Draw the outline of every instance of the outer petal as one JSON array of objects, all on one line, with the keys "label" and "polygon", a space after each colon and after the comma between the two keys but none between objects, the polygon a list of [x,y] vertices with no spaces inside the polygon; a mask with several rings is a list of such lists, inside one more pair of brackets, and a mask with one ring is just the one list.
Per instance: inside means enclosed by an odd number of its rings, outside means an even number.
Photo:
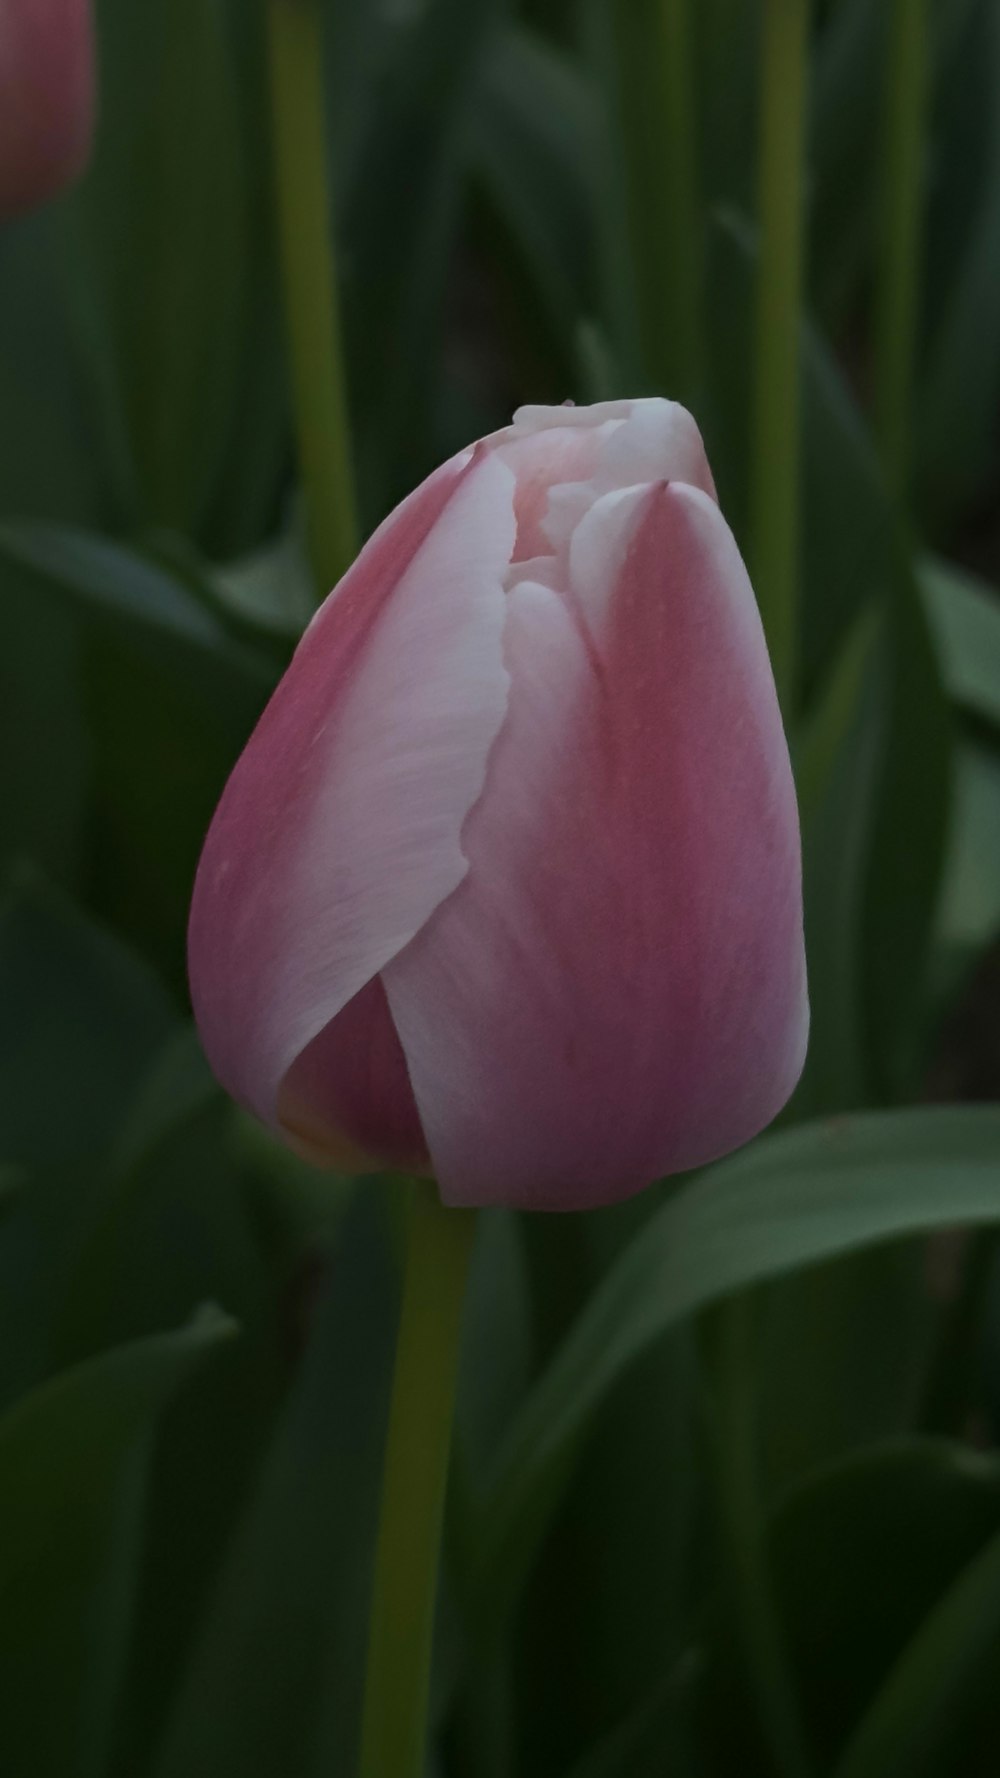
[{"label": "outer petal", "polygon": [[466,874],[460,829],[482,786],[490,749],[504,717],[508,686],[501,647],[505,605],[502,578],[514,540],[512,474],[497,457],[484,451],[439,471],[387,521],[313,621],[226,787],[207,839],[195,886],[189,933],[190,982],[197,1021],[212,1066],[227,1089],[269,1122],[277,1122],[280,1084],[296,1058],[417,931]]},{"label": "outer petal", "polygon": [[0,214],[9,215],[51,199],[82,171],[90,147],[94,106],[94,74],[90,0],[0,0]]},{"label": "outer petal", "polygon": [[487,787],[464,832],[470,875],[383,976],[442,1193],[450,1203],[508,1202],[534,1208],[577,1208],[625,1197],[659,1174],[706,1162],[747,1140],[772,1118],[791,1092],[803,1060],[807,1024],[797,815],[788,757],[753,595],[732,536],[712,500],[689,487],[661,487],[607,496],[591,516],[591,551],[578,553],[577,569],[603,555],[574,612],[544,587],[513,589],[506,650],[512,681],[509,716],[491,759]]}]

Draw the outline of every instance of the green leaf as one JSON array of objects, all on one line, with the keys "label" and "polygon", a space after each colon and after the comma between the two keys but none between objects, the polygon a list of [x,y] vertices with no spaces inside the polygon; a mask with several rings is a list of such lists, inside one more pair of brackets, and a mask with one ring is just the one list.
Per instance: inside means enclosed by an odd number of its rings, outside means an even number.
[{"label": "green leaf", "polygon": [[765,1334],[758,1356],[762,1465],[772,1497],[811,1470],[871,1443],[904,1433],[916,1422],[924,1393],[932,1341],[940,1323],[940,1307],[927,1285],[927,1255],[922,1243],[910,1241],[857,1253],[847,1263],[833,1262],[777,1280],[767,1291],[759,1312]]},{"label": "green leaf", "polygon": [[569,61],[529,31],[516,27],[504,33],[486,63],[480,100],[471,121],[468,152],[471,168],[479,176],[522,259],[545,308],[549,335],[556,348],[567,354],[580,316],[588,311],[593,275],[593,212],[598,124],[592,95]]},{"label": "green leaf", "polygon": [[[803,705],[807,710],[864,609],[887,590],[894,562],[894,517],[886,496],[874,445],[833,354],[818,330],[806,321],[801,330],[803,532],[800,643]],[[753,342],[755,243],[746,225],[728,214],[711,229],[708,291],[711,331],[713,387],[706,417],[706,435],[724,510],[739,540],[746,544],[748,492],[748,421]]]},{"label": "green leaf", "polygon": [[153,557],[70,528],[11,524],[1,529],[0,552],[37,576],[38,595],[59,602],[76,616],[85,645],[87,710],[93,781],[90,900],[178,979],[183,955],[185,910],[204,835],[226,779],[277,677],[280,665],[263,647],[246,645],[226,628],[221,604]]},{"label": "green leaf", "polygon": [[[926,258],[931,297],[935,276],[947,282],[939,314],[931,314],[931,331],[918,391],[917,436],[919,488],[922,512],[940,520],[949,516],[980,486],[994,453],[995,415],[1000,383],[1000,325],[995,298],[1000,274],[1000,120],[994,98],[1000,71],[1000,16],[995,7],[979,5],[974,11],[952,84],[952,128],[939,147],[939,168]],[[964,222],[963,236],[954,238]]]},{"label": "green leaf", "polygon": [[[816,1471],[786,1496],[771,1522],[772,1569],[787,1622],[797,1680],[817,1745],[831,1762],[840,1753],[914,1635],[968,1565],[987,1549],[1000,1529],[1000,1470],[995,1461],[943,1440],[903,1439],[878,1445]],[[864,1595],[866,1611],[859,1615],[856,1601]]]},{"label": "green leaf", "polygon": [[216,570],[212,577],[212,585],[216,596],[225,609],[247,624],[269,636],[286,640],[297,639],[315,611],[315,593],[301,526],[296,522],[251,554]]},{"label": "green leaf", "polygon": [[125,0],[104,0],[98,13],[102,103],[94,163],[79,199],[89,231],[94,273],[112,322],[109,330],[146,514],[149,522],[192,534],[205,519],[233,436],[237,382],[248,319],[248,205],[241,127],[232,59],[214,0],[153,0],[138,11]]},{"label": "green leaf", "polygon": [[871,607],[860,616],[835,660],[826,686],[813,703],[794,755],[803,829],[803,881],[813,1025],[804,1073],[796,1093],[795,1108],[800,1116],[863,1103],[868,1095],[869,1060],[863,1039],[864,987],[861,964],[866,861],[874,807],[881,736],[878,655],[882,629],[877,608]]},{"label": "green leaf", "polygon": [[6,222],[0,235],[0,335],[5,343],[0,359],[0,410],[5,418],[0,433],[0,513],[85,523],[95,522],[102,513],[106,494],[106,466],[92,439],[90,390],[75,349],[66,306],[74,290],[73,267],[67,262],[63,206],[59,205],[12,224]]},{"label": "green leaf", "polygon": [[113,1350],[55,1378],[20,1401],[0,1421],[0,1512],[10,1532],[0,1549],[0,1702],[4,1723],[4,1756],[11,1769],[38,1778],[98,1778],[105,1772],[125,1666],[136,1587],[149,1435],[164,1405],[196,1365],[234,1331],[234,1324],[216,1309],[205,1309],[184,1328]]},{"label": "green leaf", "polygon": [[840,1118],[769,1136],[742,1154],[709,1170],[655,1213],[594,1294],[570,1336],[523,1406],[500,1455],[498,1477],[481,1532],[483,1546],[482,1586],[496,1613],[512,1604],[572,1466],[575,1450],[602,1401],[637,1357],[679,1320],[740,1289],[879,1243],[958,1223],[991,1223],[1000,1219],[1000,1110],[970,1107]]},{"label": "green leaf", "polygon": [[254,1493],[236,1533],[151,1770],[154,1778],[188,1778],[195,1771],[221,1778],[309,1778],[353,1770],[367,1627],[367,1601],[379,1492],[378,1483],[396,1306],[396,1281],[387,1271],[385,1247],[370,1198],[360,1204],[338,1244],[318,1298],[316,1277],[301,1278],[299,1311],[309,1326],[309,1345]]},{"label": "green leaf", "polygon": [[944,681],[953,700],[972,715],[1000,728],[1000,595],[986,583],[943,559],[928,556],[920,563],[920,580],[931,628],[939,651]]},{"label": "green leaf", "polygon": [[0,754],[5,762],[0,782],[0,856],[5,864],[27,857],[53,878],[70,884],[78,879],[85,857],[84,842],[91,759],[85,719],[81,654],[77,628],[70,615],[37,598],[33,578],[4,556],[0,545]]},{"label": "green leaf", "polygon": [[837,1778],[912,1778],[921,1772],[938,1771],[956,1740],[956,1713],[960,1721],[967,1694],[980,1686],[987,1672],[993,1673],[1000,1644],[1000,1532],[973,1561],[930,1616],[905,1651],[837,1767]]},{"label": "green leaf", "polygon": [[940,918],[940,942],[946,954],[949,977],[969,964],[1000,930],[1000,761],[993,750],[967,743],[958,749],[952,836]]},{"label": "green leaf", "polygon": [[105,1146],[151,1057],[170,1031],[176,1014],[152,971],[115,938],[42,885],[24,879],[0,903],[0,1159],[46,1166],[72,1160],[79,1164]]},{"label": "green leaf", "polygon": [[184,585],[153,562],[133,549],[69,527],[13,522],[0,527],[0,549],[8,559],[32,571],[81,602],[82,608],[149,633],[155,639],[172,638],[202,650],[216,650],[225,639],[225,632]]},{"label": "green leaf", "polygon": [[429,0],[424,6],[394,9],[343,217],[341,262],[345,267],[345,303],[363,504],[367,529],[432,466],[436,451],[432,423],[441,371],[441,337],[445,293],[466,177],[465,140],[479,97],[495,23],[508,1]]},{"label": "green leaf", "polygon": [[877,215],[878,183],[868,175],[880,149],[880,115],[884,77],[886,34],[884,9],[868,5],[868,0],[842,0],[832,10],[816,44],[811,120],[811,198],[812,284],[823,311],[841,322],[870,256]]},{"label": "green leaf", "polygon": [[[845,1750],[894,1687],[894,1677],[964,1575],[995,1545],[1000,1527],[1000,1470],[995,1459],[941,1439],[912,1438],[880,1443],[814,1471],[783,1498],[768,1525],[769,1568],[793,1681],[818,1771],[840,1773]],[[721,1595],[706,1610],[698,1630],[705,1660],[698,1711],[700,1745],[713,1772],[737,1769],[752,1776],[771,1770],[766,1758],[758,1757],[751,1702],[743,1684],[736,1627]],[[987,1747],[998,1728],[995,1691],[978,1695],[974,1671],[966,1669],[967,1686],[952,1687],[946,1660],[934,1674],[926,1673],[928,1715],[914,1697],[910,1725],[899,1717],[881,1749],[885,1761],[870,1770],[908,1776],[925,1769],[917,1754],[922,1735],[927,1739],[931,1771],[972,1773],[982,1768],[963,1757],[969,1732],[988,1727]],[[934,1742],[931,1720],[948,1689],[953,1702],[946,1745]],[[993,1620],[993,1655],[1000,1651],[999,1625]]]},{"label": "green leaf", "polygon": [[878,772],[877,797],[868,850],[861,962],[865,987],[868,1041],[878,1099],[900,1100],[915,1091],[926,1056],[930,1008],[929,956],[944,866],[951,784],[951,722],[936,653],[912,567],[902,562],[888,589],[881,696],[885,727]]},{"label": "green leaf", "polygon": [[121,1771],[130,1778],[144,1763],[268,1436],[290,1360],[291,1306],[284,1296],[289,1260],[271,1254],[255,1182],[231,1142],[232,1109],[210,1077],[189,1030],[182,1027],[153,1057],[103,1157],[32,1175],[0,1224],[0,1391],[5,1397],[84,1357],[171,1325],[204,1300],[224,1301],[239,1319],[244,1336],[183,1394],[160,1429],[144,1544],[144,1577],[133,1625],[129,1680],[123,1704]]}]

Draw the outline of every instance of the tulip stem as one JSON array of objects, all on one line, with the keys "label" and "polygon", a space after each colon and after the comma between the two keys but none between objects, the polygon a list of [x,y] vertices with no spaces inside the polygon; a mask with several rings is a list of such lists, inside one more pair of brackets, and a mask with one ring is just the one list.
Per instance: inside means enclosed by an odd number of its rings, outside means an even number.
[{"label": "tulip stem", "polygon": [[664,165],[660,174],[667,194],[670,241],[669,288],[674,295],[659,324],[677,332],[679,393],[694,404],[702,393],[705,356],[703,334],[704,283],[704,245],[700,207],[692,24],[688,0],[660,0],[660,30],[662,42],[664,91],[663,124]]},{"label": "tulip stem", "polygon": [[285,305],[300,469],[305,491],[310,556],[319,597],[325,596],[353,560],[358,544],[349,419],[333,241],[333,209],[327,176],[322,53],[322,8],[317,0],[269,0],[269,56],[271,80],[273,146]]},{"label": "tulip stem", "polygon": [[754,1299],[744,1295],[731,1297],[717,1310],[719,1403],[720,1494],[737,1621],[762,1728],[775,1769],[780,1778],[810,1778],[812,1767],[793,1681],[788,1668],[784,1633],[773,1593],[764,1513],[761,1500],[755,1356],[757,1330]]},{"label": "tulip stem", "polygon": [[881,247],[875,322],[876,368],[875,408],[878,436],[887,479],[897,500],[905,501],[909,484],[912,377],[917,334],[922,225],[922,165],[928,62],[927,0],[893,0],[887,56]]},{"label": "tulip stem", "polygon": [[760,255],[758,276],[752,506],[752,558],[756,588],[779,694],[786,717],[794,704],[799,536],[799,452],[800,406],[799,331],[803,257],[803,148],[809,0],[764,0],[759,181]]},{"label": "tulip stem", "polygon": [[474,1213],[442,1207],[435,1184],[417,1181],[409,1208],[404,1284],[384,1467],[381,1515],[376,1555],[362,1734],[360,1778],[423,1778],[427,1757],[427,1727],[436,1593],[466,1277],[475,1223]]},{"label": "tulip stem", "polygon": [[698,164],[696,102],[690,0],[635,0],[610,8],[616,70],[618,115],[620,119],[627,187],[627,213],[638,322],[638,342],[644,374],[659,392],[697,406],[702,390],[705,362],[704,319],[704,245]]}]

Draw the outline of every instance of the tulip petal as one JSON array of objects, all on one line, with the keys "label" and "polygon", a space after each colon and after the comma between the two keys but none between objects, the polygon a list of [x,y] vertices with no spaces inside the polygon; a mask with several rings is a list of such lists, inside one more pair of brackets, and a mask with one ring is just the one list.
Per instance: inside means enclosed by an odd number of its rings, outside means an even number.
[{"label": "tulip petal", "polygon": [[600,492],[663,480],[682,482],[697,487],[714,498],[715,486],[698,426],[689,412],[679,404],[659,397],[635,402],[631,415],[602,442],[595,479]]},{"label": "tulip petal", "polygon": [[471,813],[463,837],[470,873],[383,976],[442,1196],[450,1203],[576,1209],[620,1199],[660,1174],[705,1163],[745,1141],[771,1120],[790,1093],[802,1064],[807,1022],[801,920],[798,822],[787,752],[756,606],[736,545],[713,500],[688,486],[661,486],[610,498],[600,578],[577,593],[586,624],[556,592],[523,584],[510,590],[506,651],[511,687],[507,719],[490,760],[486,791]]},{"label": "tulip petal", "polygon": [[0,215],[8,216],[27,210],[55,196],[83,170],[89,151],[93,126],[95,80],[90,0],[4,0],[0,7]]},{"label": "tulip petal", "polygon": [[514,541],[513,476],[496,454],[481,450],[440,470],[385,523],[314,619],[230,779],[206,841],[194,892],[189,940],[190,982],[198,1024],[212,1067],[229,1091],[271,1124],[279,1120],[277,1099],[282,1080],[299,1055],[417,931],[468,869],[460,841],[463,822],[482,789],[488,757],[506,710],[508,682],[503,660],[504,574]]},{"label": "tulip petal", "polygon": [[296,1059],[283,1080],[277,1103],[281,1130],[307,1159],[357,1172],[390,1166],[414,1173],[427,1166],[427,1151],[402,1048],[391,1017],[381,977],[376,976],[328,1023]]}]

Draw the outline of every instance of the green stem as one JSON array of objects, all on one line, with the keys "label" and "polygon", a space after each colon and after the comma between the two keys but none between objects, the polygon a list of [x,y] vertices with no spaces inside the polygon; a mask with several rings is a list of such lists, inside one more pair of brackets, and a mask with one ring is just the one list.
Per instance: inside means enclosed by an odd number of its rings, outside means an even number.
[{"label": "green stem", "polygon": [[376,1555],[362,1737],[360,1778],[423,1778],[427,1755],[427,1724],[436,1592],[466,1276],[474,1225],[474,1213],[443,1208],[434,1183],[416,1182],[410,1207],[403,1296],[385,1459],[380,1527]]},{"label": "green stem", "polygon": [[354,559],[358,543],[349,422],[333,244],[333,212],[327,177],[322,58],[322,8],[318,0],[268,0],[273,141],[284,290],[300,467],[305,490],[310,552],[318,592],[324,597]]},{"label": "green stem", "polygon": [[905,502],[909,484],[913,370],[917,334],[923,211],[922,196],[922,167],[928,64],[927,0],[892,0],[886,71],[885,131],[879,273],[875,322],[875,406],[877,431],[887,478],[897,500]]},{"label": "green stem", "polygon": [[760,169],[760,258],[758,282],[752,504],[752,557],[756,587],[779,694],[787,716],[794,704],[797,645],[800,402],[799,325],[803,264],[803,163],[809,0],[765,0],[763,29]]},{"label": "green stem", "polygon": [[705,359],[703,311],[704,247],[700,205],[690,0],[616,0],[610,11],[617,75],[617,104],[627,175],[630,248],[639,321],[640,344],[645,371],[661,392],[696,404],[701,390]]},{"label": "green stem", "polygon": [[718,1336],[720,1493],[738,1623],[748,1669],[764,1735],[779,1778],[809,1778],[812,1769],[793,1681],[788,1669],[783,1631],[773,1594],[760,1485],[755,1362],[756,1332],[752,1298],[736,1295],[721,1305],[716,1316]]},{"label": "green stem", "polygon": [[696,120],[696,99],[689,0],[659,0],[660,8],[664,88],[663,133],[664,162],[662,175],[667,193],[667,213],[670,222],[673,302],[662,323],[675,329],[682,370],[679,389],[688,399],[697,398],[702,386],[705,353],[703,333],[704,249],[700,212]]}]

